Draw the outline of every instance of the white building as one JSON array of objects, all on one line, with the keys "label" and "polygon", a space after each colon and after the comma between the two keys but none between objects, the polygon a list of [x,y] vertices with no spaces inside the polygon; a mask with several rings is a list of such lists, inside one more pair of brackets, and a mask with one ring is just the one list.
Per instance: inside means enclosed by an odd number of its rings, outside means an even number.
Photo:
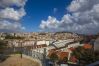
[{"label": "white building", "polygon": [[94,43],[94,49],[95,51],[99,51],[99,38],[97,38]]}]

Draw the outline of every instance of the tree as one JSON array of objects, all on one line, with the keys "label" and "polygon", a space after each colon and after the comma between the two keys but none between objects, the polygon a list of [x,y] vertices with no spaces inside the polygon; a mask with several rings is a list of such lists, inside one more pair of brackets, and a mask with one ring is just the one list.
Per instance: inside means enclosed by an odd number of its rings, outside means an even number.
[{"label": "tree", "polygon": [[54,62],[59,59],[58,58],[58,57],[56,53],[52,53],[49,57],[51,61],[52,60]]},{"label": "tree", "polygon": [[3,53],[4,49],[5,50],[7,46],[7,42],[6,42],[2,40],[0,40],[0,53]]},{"label": "tree", "polygon": [[62,60],[63,63],[67,63],[68,59],[67,57],[64,57]]},{"label": "tree", "polygon": [[54,66],[55,66],[55,64],[58,59],[58,57],[56,53],[52,53],[49,57],[50,59],[54,64]]},{"label": "tree", "polygon": [[85,64],[86,65],[94,62],[98,60],[99,62],[99,53],[94,52],[92,48],[88,49],[90,48],[86,49],[83,47],[77,47],[72,53],[72,55],[76,57],[79,61],[79,64]]},{"label": "tree", "polygon": [[6,34],[5,39],[24,39],[24,37],[16,36],[7,35]]},{"label": "tree", "polygon": [[64,59],[59,59],[57,63],[58,65],[62,64],[66,64],[68,60],[68,58],[66,57],[62,58]]},{"label": "tree", "polygon": [[[5,36],[5,39],[16,40],[20,40],[21,41],[26,37],[17,36],[13,36],[8,34],[8,35]],[[22,42],[20,42],[21,47],[20,45],[21,50],[19,51],[21,55],[21,59],[22,57],[22,53],[23,47],[22,46]],[[12,42],[13,53],[14,51],[15,53],[15,47]]]}]

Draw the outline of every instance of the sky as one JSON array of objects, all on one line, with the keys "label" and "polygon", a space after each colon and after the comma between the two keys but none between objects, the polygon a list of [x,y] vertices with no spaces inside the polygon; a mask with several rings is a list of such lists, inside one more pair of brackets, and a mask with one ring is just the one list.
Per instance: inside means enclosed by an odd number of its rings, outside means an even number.
[{"label": "sky", "polygon": [[47,20],[47,19],[49,15],[55,17],[57,17],[59,20],[66,12],[66,6],[68,6],[70,4],[71,0],[28,0],[25,7],[27,15],[24,17],[22,22],[25,27],[26,27],[26,31],[31,31],[29,32],[34,31],[38,31],[36,32],[40,31],[39,26],[41,22],[41,20],[44,20],[42,19],[46,20]]},{"label": "sky", "polygon": [[99,32],[99,0],[0,0],[0,32],[56,32],[63,31],[79,33],[84,34],[95,34]]}]

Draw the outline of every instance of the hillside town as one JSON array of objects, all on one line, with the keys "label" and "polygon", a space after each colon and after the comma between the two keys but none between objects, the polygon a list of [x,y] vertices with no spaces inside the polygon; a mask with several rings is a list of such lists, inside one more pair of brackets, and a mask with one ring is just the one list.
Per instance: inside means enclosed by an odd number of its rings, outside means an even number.
[{"label": "hillside town", "polygon": [[45,44],[48,46],[51,42],[56,41],[64,41],[70,39],[74,41],[80,40],[83,39],[83,36],[80,36],[74,33],[64,32],[49,33],[38,33],[34,32],[36,33],[0,33],[0,38],[1,40],[5,40],[8,41],[9,45],[10,46],[12,45],[9,44],[12,44],[16,47],[19,47],[20,46],[19,42],[20,44],[20,40],[22,42],[23,46],[33,46],[35,43],[36,41],[36,45],[40,45]]},{"label": "hillside town", "polygon": [[0,0],[0,66],[99,66],[99,0]]},{"label": "hillside town", "polygon": [[[4,52],[8,53],[17,52],[21,52],[21,56],[22,54],[28,56],[29,56],[33,58],[35,58],[41,61],[42,65],[43,66],[49,66],[54,64],[54,66],[58,66],[62,64],[72,64],[76,66],[77,66],[78,62],[78,60],[80,64],[87,64],[81,61],[79,61],[79,59],[74,52],[81,53],[80,52],[80,51],[84,51],[83,52],[88,50],[88,54],[90,49],[90,51],[94,51],[98,50],[95,48],[98,46],[99,48],[99,45],[97,45],[97,42],[98,42],[97,38],[99,38],[99,35],[93,35],[95,36],[91,35],[87,36],[74,33],[67,32],[63,32],[49,33],[44,33],[36,32],[38,33],[34,32],[36,33],[0,33],[0,40],[3,41],[7,42],[7,47],[8,49]],[[77,49],[81,49],[77,52],[76,49]],[[97,41],[96,43],[96,39]]]}]

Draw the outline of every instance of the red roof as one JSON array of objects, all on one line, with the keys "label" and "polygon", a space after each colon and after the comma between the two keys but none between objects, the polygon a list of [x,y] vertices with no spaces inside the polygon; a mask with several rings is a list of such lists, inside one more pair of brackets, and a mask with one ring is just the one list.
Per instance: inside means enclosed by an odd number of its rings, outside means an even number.
[{"label": "red roof", "polygon": [[71,47],[67,49],[70,49],[68,50],[74,51],[76,49],[72,47]]},{"label": "red roof", "polygon": [[58,55],[61,60],[65,57],[68,57],[69,53],[67,52],[59,52]]},{"label": "red roof", "polygon": [[92,47],[92,45],[88,44],[84,44],[83,48],[84,47],[86,49],[91,49]]},{"label": "red roof", "polygon": [[75,56],[71,56],[70,59],[70,61],[76,63],[77,62],[77,58]]},{"label": "red roof", "polygon": [[60,60],[61,58],[61,61],[64,57],[68,57],[68,54],[70,53],[66,52],[56,51],[50,50],[48,54],[49,57],[52,53],[53,53],[57,54]]}]

